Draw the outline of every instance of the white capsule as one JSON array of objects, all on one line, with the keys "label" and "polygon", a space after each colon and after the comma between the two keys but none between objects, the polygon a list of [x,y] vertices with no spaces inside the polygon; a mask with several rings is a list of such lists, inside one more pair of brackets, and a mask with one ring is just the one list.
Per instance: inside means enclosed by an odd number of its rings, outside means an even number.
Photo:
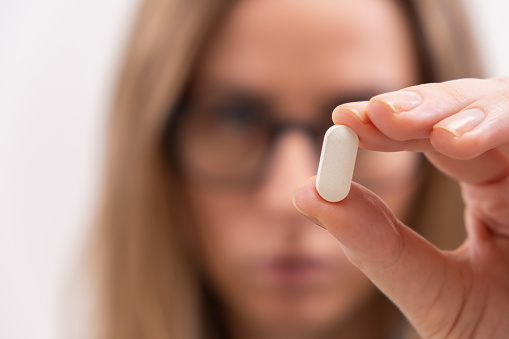
[{"label": "white capsule", "polygon": [[343,200],[348,194],[350,189],[356,158],[358,147],[358,137],[352,129],[343,125],[336,125],[329,128],[325,134],[321,153],[316,182],[316,188],[321,197],[330,202],[337,202]]}]

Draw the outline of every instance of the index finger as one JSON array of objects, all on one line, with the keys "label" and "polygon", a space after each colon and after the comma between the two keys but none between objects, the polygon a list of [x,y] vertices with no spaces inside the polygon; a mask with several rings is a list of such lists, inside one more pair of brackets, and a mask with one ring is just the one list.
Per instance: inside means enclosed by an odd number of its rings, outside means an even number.
[{"label": "index finger", "polygon": [[408,151],[421,152],[434,151],[429,139],[419,139],[395,140],[381,131],[371,120],[367,113],[369,102],[365,101],[345,104],[336,107],[332,114],[332,119],[335,124],[340,124],[348,126],[354,130],[359,137],[359,144],[362,148],[375,151],[391,152],[400,151]]}]

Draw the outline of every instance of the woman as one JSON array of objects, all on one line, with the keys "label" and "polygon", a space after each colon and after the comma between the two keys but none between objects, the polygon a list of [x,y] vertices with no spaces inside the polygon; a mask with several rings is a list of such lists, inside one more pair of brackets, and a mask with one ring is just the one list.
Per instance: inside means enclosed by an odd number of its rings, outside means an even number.
[{"label": "woman", "polygon": [[[454,327],[421,316],[428,313],[438,317],[444,308],[427,303],[436,291],[410,280],[408,266],[417,267],[423,261],[428,274],[431,261],[409,259],[392,271],[378,269],[392,264],[398,251],[399,234],[410,234],[377,197],[353,184],[351,195],[340,204],[331,205],[319,200],[308,181],[295,191],[294,201],[300,211],[330,230],[334,236],[302,219],[291,203],[293,187],[315,172],[322,133],[330,124],[330,112],[337,105],[417,84],[480,75],[458,4],[453,1],[293,1],[178,1],[148,0],[143,4],[124,67],[111,123],[109,162],[103,207],[97,227],[99,273],[102,279],[102,325],[104,338],[385,338],[402,335],[386,317],[384,302],[366,277],[348,261],[352,261],[393,299],[422,335],[431,337],[430,329],[437,325],[436,333]],[[399,217],[430,227],[429,215],[439,216],[452,205],[430,211],[432,204],[422,190],[428,190],[426,166],[415,153],[379,153],[361,150],[354,178],[381,196]],[[366,109],[366,101],[337,108],[333,120],[354,127],[364,148],[385,151],[431,151],[428,134],[412,125],[416,117],[403,123],[423,141],[413,142],[391,118],[392,97],[378,97]],[[450,87],[435,85],[423,88],[449,104],[463,98],[463,88],[453,83],[454,99],[439,95]],[[426,153],[440,169],[458,179],[455,162],[444,160],[442,154]],[[403,293],[422,289],[415,305],[426,307],[416,311]],[[456,158],[456,154],[442,145],[439,152]],[[406,109],[417,100],[408,97],[401,105]],[[429,250],[434,260],[440,262],[441,252]],[[486,85],[468,83],[467,88],[481,88]],[[423,248],[423,239],[412,242]],[[369,229],[369,219],[378,226]],[[490,90],[498,90],[493,80]]]}]

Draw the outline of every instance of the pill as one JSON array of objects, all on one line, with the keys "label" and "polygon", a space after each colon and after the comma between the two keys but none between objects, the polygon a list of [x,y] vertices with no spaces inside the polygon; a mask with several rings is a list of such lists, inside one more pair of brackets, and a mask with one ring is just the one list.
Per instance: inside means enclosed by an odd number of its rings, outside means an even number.
[{"label": "pill", "polygon": [[329,128],[325,134],[320,158],[316,181],[316,188],[320,196],[324,199],[330,202],[337,202],[343,200],[348,194],[350,189],[356,158],[358,147],[358,137],[352,129],[343,125],[336,125]]}]

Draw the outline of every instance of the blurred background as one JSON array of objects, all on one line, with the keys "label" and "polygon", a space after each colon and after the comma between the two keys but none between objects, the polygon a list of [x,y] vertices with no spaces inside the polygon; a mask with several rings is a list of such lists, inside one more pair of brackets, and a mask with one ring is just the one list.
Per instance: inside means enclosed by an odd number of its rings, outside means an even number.
[{"label": "blurred background", "polygon": [[[68,303],[70,278],[79,256],[79,250],[87,231],[97,199],[100,179],[107,113],[120,59],[139,0],[80,1],[74,0],[0,0],[0,339],[35,338],[39,339],[62,338],[66,309],[62,306]],[[509,12],[509,2],[502,0],[467,0],[488,76],[509,75],[509,21],[505,18]]]}]

